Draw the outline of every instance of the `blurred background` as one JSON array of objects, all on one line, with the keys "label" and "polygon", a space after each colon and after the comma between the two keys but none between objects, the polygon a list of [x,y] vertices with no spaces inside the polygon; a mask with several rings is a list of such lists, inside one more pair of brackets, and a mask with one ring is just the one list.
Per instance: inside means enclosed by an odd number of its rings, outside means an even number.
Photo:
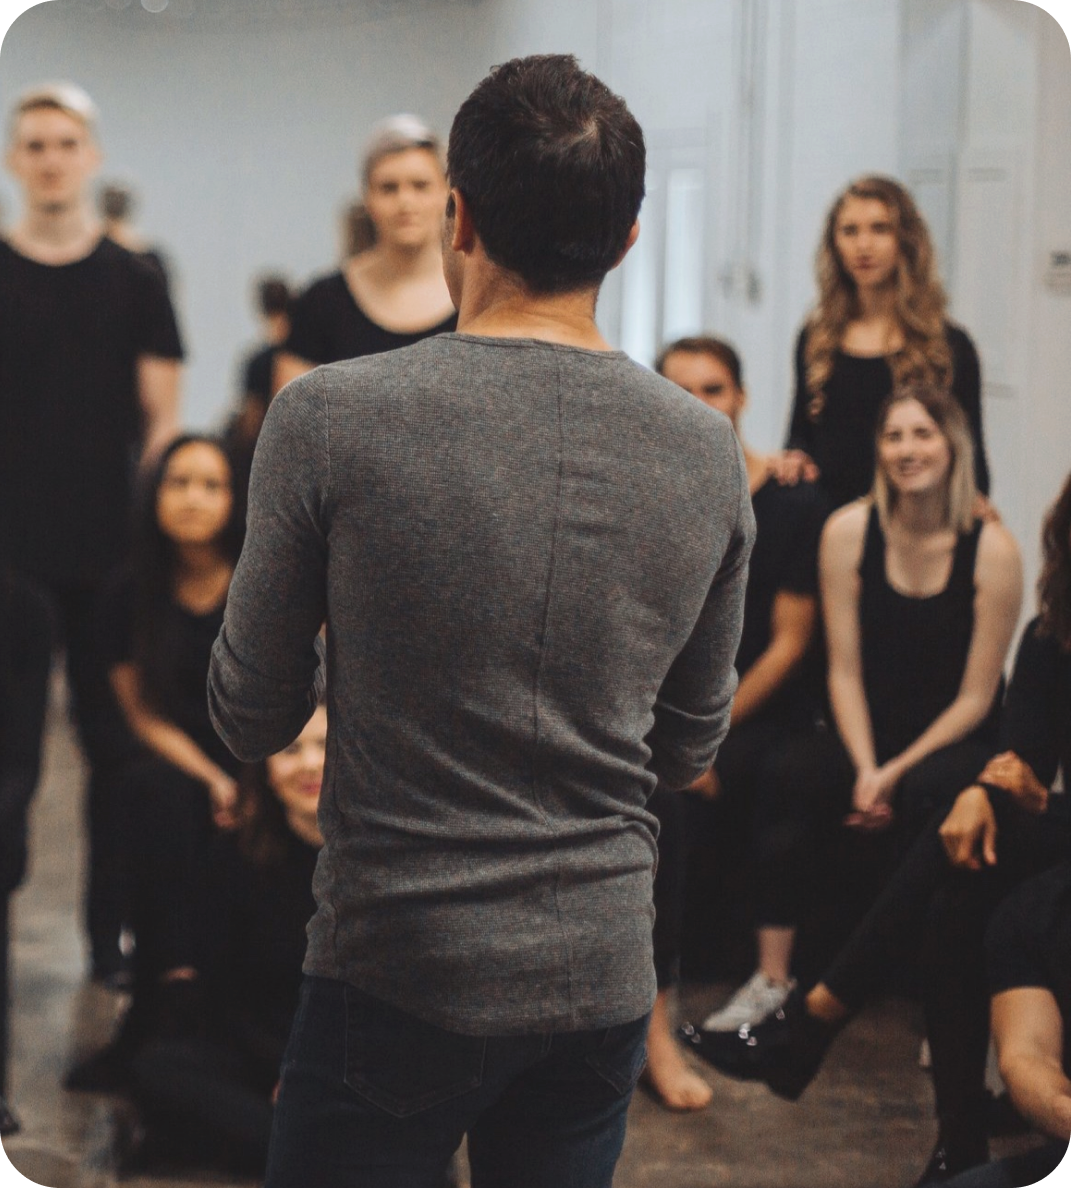
[{"label": "blurred background", "polygon": [[[84,86],[100,105],[106,179],[128,183],[138,195],[138,228],[167,254],[189,355],[185,418],[197,427],[217,425],[236,394],[238,361],[256,334],[250,282],[264,270],[279,270],[299,283],[334,266],[341,253],[340,213],[357,192],[356,162],[368,128],[387,113],[415,110],[446,134],[455,107],[492,64],[521,53],[571,51],[627,99],[649,137],[650,171],[640,244],[605,287],[599,315],[607,337],[647,365],[664,340],[704,328],[735,340],[744,355],[751,401],[744,432],[760,450],[780,444],[789,407],[792,342],[813,296],[813,257],[826,209],[849,178],[866,171],[896,175],[914,191],[935,236],[953,317],[969,329],[982,355],[986,428],[997,505],[1024,548],[1030,582],[1036,571],[1038,525],[1071,460],[1071,52],[1057,22],[1022,0],[540,0],[193,0],[48,0],[20,16],[3,43],[0,98],[5,110],[22,87],[39,79],[70,78]],[[17,209],[15,191],[5,177],[0,197],[6,218]]]}]

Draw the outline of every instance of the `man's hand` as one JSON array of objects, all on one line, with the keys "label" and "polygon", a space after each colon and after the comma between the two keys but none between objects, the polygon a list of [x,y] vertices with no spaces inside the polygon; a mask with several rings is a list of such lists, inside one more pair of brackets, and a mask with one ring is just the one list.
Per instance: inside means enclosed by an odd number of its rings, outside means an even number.
[{"label": "man's hand", "polygon": [[1049,790],[1038,780],[1031,767],[1011,750],[993,757],[978,778],[979,782],[994,784],[1007,792],[1021,809],[1032,814],[1039,815],[1047,809]]},{"label": "man's hand", "polygon": [[997,863],[996,839],[997,835],[997,823],[993,808],[985,789],[973,784],[959,795],[939,831],[940,839],[951,864],[957,868],[977,871]]}]

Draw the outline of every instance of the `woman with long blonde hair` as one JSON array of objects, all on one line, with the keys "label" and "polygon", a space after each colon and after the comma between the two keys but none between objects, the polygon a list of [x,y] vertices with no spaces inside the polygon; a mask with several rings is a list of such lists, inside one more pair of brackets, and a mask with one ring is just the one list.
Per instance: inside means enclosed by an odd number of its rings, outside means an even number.
[{"label": "woman with long blonde hair", "polygon": [[965,413],[973,440],[976,487],[987,496],[989,478],[982,436],[980,367],[977,353],[967,333],[946,319],[946,298],[939,279],[930,233],[910,194],[898,182],[879,176],[866,176],[853,181],[835,200],[827,217],[816,260],[818,301],[798,338],[795,358],[796,390],[782,475],[792,481],[801,474],[816,477],[835,506],[841,506],[867,493],[874,471],[874,429],[879,407],[892,390],[913,382],[951,391]]}]

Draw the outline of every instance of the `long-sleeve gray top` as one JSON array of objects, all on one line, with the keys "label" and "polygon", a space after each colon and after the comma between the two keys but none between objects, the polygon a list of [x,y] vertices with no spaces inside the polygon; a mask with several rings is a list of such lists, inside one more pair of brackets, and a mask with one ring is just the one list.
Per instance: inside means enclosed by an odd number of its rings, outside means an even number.
[{"label": "long-sleeve gray top", "polygon": [[753,520],[742,458],[729,421],[624,356],[539,342],[449,334],[388,354],[322,367],[289,385],[269,410],[253,465],[248,533],[213,656],[208,695],[215,727],[239,757],[254,760],[287,745],[309,717],[317,695],[317,634],[325,619],[329,743],[319,817],[325,842],[317,868],[306,972],[343,980],[440,1026],[475,1035],[607,1027],[645,1014],[654,997],[651,939],[655,823],[644,804],[656,782],[682,788],[710,765],[728,726]]}]

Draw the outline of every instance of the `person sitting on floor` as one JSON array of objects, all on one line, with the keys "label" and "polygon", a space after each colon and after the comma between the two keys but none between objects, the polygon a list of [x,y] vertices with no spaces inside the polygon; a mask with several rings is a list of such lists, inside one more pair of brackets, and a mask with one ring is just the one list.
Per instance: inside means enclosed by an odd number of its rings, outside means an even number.
[{"label": "person sitting on floor", "polygon": [[[729,734],[720,749],[716,764],[693,787],[703,797],[733,802],[746,819],[755,816],[760,841],[775,824],[763,821],[763,808],[771,799],[763,790],[767,762],[783,737],[809,728],[816,709],[816,691],[804,664],[814,638],[817,615],[817,546],[826,508],[813,483],[785,487],[772,480],[766,458],[742,442],[757,530],[747,585],[743,633],[735,663],[741,679],[734,700]],[[660,821],[659,860],[655,881],[654,951],[659,990],[648,1036],[647,1082],[662,1103],[671,1109],[700,1109],[711,1100],[711,1088],[686,1065],[672,1035],[668,1001],[679,974],[688,806],[680,793],[658,789],[647,804]],[[739,356],[729,344],[712,336],[683,338],[667,346],[656,363],[656,370],[710,407],[728,416],[738,434],[746,399]],[[768,904],[763,892],[775,876],[759,877],[759,970],[724,1012],[733,1026],[761,1018],[783,1003],[792,987],[775,902]]]},{"label": "person sitting on floor", "polygon": [[327,735],[327,713],[321,705],[292,744],[241,774],[237,829],[213,839],[200,956],[197,961],[198,1004],[183,1033],[153,1038],[133,1059],[134,1094],[145,1126],[139,1157],[143,1165],[168,1154],[222,1161],[247,1174],[264,1175],[271,1128],[274,1094],[298,996],[306,944],[305,928],[313,913],[312,877],[322,840],[317,821]]},{"label": "person sitting on floor", "polygon": [[939,809],[905,857],[879,899],[815,986],[765,1022],[734,1035],[716,1036],[691,1029],[685,1037],[711,1064],[732,1075],[763,1080],[782,1096],[797,1098],[810,1082],[839,1029],[917,948],[921,953],[922,987],[931,1050],[939,1134],[935,1150],[919,1184],[942,1183],[958,1172],[988,1160],[987,1105],[984,1083],[989,1021],[983,950],[985,928],[999,902],[1023,880],[1071,856],[1071,812],[1066,795],[1049,791],[1060,769],[1071,770],[1071,475],[1046,518],[1042,539],[1043,565],[1038,588],[1039,614],[1024,631],[1003,711],[1000,738],[1003,749],[957,797],[950,811]]}]

